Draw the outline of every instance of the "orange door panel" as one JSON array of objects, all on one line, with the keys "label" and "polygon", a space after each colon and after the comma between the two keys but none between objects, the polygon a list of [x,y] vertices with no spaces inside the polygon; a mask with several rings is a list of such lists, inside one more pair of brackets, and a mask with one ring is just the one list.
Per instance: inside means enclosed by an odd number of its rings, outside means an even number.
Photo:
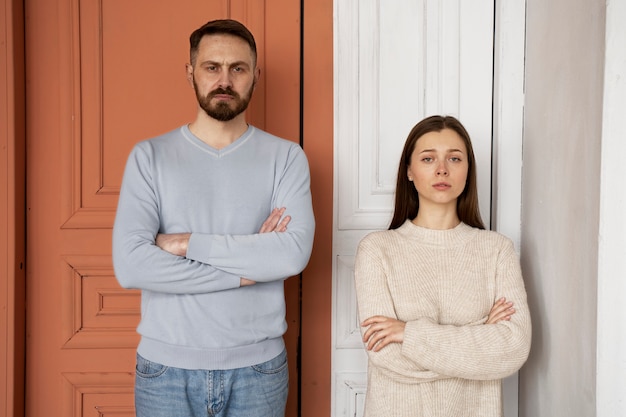
[{"label": "orange door panel", "polygon": [[[190,32],[210,19],[232,17],[245,23],[256,36],[262,73],[249,113],[251,123],[274,134],[299,142],[300,136],[300,0],[173,0],[156,2],[152,0],[26,0],[27,156],[27,324],[26,415],[31,417],[134,416],[133,397],[135,348],[139,340],[135,328],[139,320],[139,292],[120,289],[114,276],[111,261],[111,230],[125,161],[135,142],[163,133],[194,119],[196,100],[185,78],[185,64],[188,60],[188,39]],[[287,415],[297,415],[296,350],[300,321],[298,277],[286,281],[289,329],[286,339],[290,353],[291,389]]]}]

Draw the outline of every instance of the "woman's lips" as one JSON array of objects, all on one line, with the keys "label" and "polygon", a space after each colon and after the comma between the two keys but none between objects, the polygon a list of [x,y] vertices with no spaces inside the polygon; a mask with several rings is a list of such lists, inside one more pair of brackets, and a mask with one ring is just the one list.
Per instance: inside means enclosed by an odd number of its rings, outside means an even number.
[{"label": "woman's lips", "polygon": [[450,188],[451,187],[450,184],[441,182],[443,183],[437,183],[433,185],[433,189],[434,188],[438,190],[446,190]]}]

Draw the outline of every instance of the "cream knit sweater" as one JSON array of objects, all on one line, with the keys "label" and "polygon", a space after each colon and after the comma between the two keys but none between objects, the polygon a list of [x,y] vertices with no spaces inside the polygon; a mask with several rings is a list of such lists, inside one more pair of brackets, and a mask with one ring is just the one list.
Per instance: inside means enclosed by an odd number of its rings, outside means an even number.
[{"label": "cream knit sweater", "polygon": [[[406,322],[404,342],[390,344],[378,352],[368,351],[368,385],[365,402],[365,417],[502,417],[501,379],[517,371],[528,358],[531,338],[531,322],[518,258],[511,240],[495,232],[476,229],[462,223],[450,230],[433,230],[419,227],[407,220],[399,229],[371,233],[359,243],[355,264],[355,279],[360,321],[377,314],[392,317]],[[494,302],[501,297],[513,302],[516,311],[511,320],[487,325],[483,325]]]}]

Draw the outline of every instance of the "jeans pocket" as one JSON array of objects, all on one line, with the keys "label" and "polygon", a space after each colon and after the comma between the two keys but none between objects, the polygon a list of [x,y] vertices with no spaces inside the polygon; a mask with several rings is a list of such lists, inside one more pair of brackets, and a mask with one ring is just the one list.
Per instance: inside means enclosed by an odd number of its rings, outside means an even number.
[{"label": "jeans pocket", "polygon": [[160,376],[169,368],[166,366],[158,363],[152,362],[137,354],[136,361],[136,373],[138,377],[147,378],[154,378]]},{"label": "jeans pocket", "polygon": [[279,355],[268,361],[252,366],[254,370],[260,373],[267,374],[274,374],[279,373],[287,369],[288,364],[287,359],[287,353],[285,349]]}]

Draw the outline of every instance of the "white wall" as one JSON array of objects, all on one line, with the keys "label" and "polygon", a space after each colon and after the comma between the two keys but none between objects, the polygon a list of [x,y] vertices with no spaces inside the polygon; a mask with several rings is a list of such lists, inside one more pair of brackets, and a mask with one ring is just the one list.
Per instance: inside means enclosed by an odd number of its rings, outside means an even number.
[{"label": "white wall", "polygon": [[598,285],[598,300],[597,409],[597,417],[626,416],[626,305],[624,301],[626,294],[626,187],[624,183],[626,176],[626,164],[623,157],[626,153],[626,125],[623,120],[626,113],[626,54],[624,50],[626,43],[626,27],[623,22],[626,17],[626,1],[612,1],[607,5],[606,18],[606,53],[604,83],[603,128],[601,180]]},{"label": "white wall", "polygon": [[[625,17],[623,3],[621,14],[606,23],[606,3],[598,0],[527,0],[524,144],[523,145],[521,257],[533,316],[533,344],[529,360],[520,373],[520,417],[564,416],[573,417],[609,417],[626,415],[626,408],[618,393],[624,390],[626,369],[623,349],[626,337],[625,316],[621,301],[625,297],[624,236],[624,139],[623,118],[626,113],[624,98],[624,30],[607,37],[605,56],[605,33]],[[614,83],[622,85],[622,96],[615,96],[612,89],[604,87],[605,68]]]}]

